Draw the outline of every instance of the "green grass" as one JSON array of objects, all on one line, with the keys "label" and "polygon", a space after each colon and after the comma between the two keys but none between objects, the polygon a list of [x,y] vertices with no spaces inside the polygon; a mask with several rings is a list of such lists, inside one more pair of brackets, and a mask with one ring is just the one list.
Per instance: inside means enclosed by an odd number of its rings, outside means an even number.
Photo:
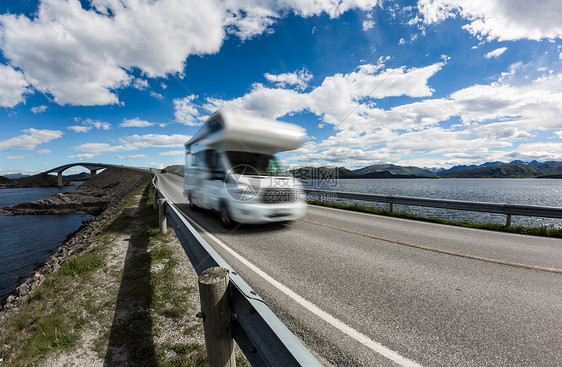
[{"label": "green grass", "polygon": [[63,307],[59,306],[52,311],[35,305],[27,307],[10,320],[11,327],[8,335],[13,335],[14,332],[26,337],[21,339],[21,350],[18,361],[15,365],[25,365],[31,362],[39,362],[49,353],[56,350],[61,350],[70,348],[75,345],[76,338],[74,324],[66,315],[68,310]]},{"label": "green grass", "polygon": [[179,344],[167,344],[163,345],[164,349],[172,352],[176,355],[171,358],[164,358],[164,351],[158,356],[159,364],[167,367],[198,366],[202,367],[208,365],[205,346],[198,343],[191,343],[187,344],[181,343]]},{"label": "green grass", "polygon": [[[38,365],[54,353],[73,349],[80,345],[82,332],[94,324],[105,325],[93,342],[94,349],[100,358],[104,359],[106,365],[120,364],[119,353],[123,353],[130,365],[147,366],[208,366],[204,343],[163,343],[159,344],[155,341],[166,325],[183,323],[189,314],[195,314],[200,306],[191,302],[196,286],[183,283],[179,269],[180,262],[174,250],[170,244],[174,237],[173,230],[164,235],[159,232],[157,211],[152,208],[151,184],[145,186],[135,191],[119,206],[109,222],[103,226],[103,232],[94,239],[95,246],[84,253],[65,262],[58,271],[48,276],[38,288],[31,293],[20,312],[11,317],[7,326],[9,349],[7,353],[6,366],[21,366]],[[123,271],[107,267],[108,260],[114,259],[111,250],[117,238],[127,238],[129,245]],[[190,321],[178,331],[187,336],[202,333],[202,323]],[[112,288],[103,289],[106,285],[93,283],[101,273],[114,279]],[[244,357],[237,357],[237,366],[249,366]]]},{"label": "green grass", "polygon": [[438,218],[433,218],[421,217],[413,214],[397,212],[391,212],[387,210],[381,210],[369,206],[356,204],[352,205],[347,205],[334,203],[330,203],[318,201],[307,201],[308,204],[328,207],[352,211],[407,219],[435,223],[480,229],[505,232],[528,235],[541,236],[547,237],[562,238],[562,229],[539,227],[507,226],[500,224],[480,224],[465,222],[450,221]]},{"label": "green grass", "polygon": [[162,247],[164,248],[159,248],[154,250],[150,253],[153,260],[155,261],[162,260],[168,258],[172,255],[173,251],[168,247]]},{"label": "green grass", "polygon": [[79,276],[77,275],[85,276],[95,270],[100,268],[103,263],[103,259],[101,256],[93,254],[85,254],[85,255],[73,258],[68,261],[61,266],[59,270],[55,275],[56,277],[73,276]]}]

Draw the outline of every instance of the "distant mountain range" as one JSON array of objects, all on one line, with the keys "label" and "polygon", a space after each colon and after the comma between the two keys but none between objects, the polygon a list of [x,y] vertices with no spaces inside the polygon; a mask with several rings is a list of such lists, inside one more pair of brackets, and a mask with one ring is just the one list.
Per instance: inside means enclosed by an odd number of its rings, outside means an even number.
[{"label": "distant mountain range", "polygon": [[4,176],[0,176],[0,185],[9,185],[13,184],[13,181],[8,178]]},{"label": "distant mountain range", "polygon": [[495,178],[510,177],[516,178],[537,177],[562,178],[562,162],[557,162],[552,161],[548,162],[532,164],[510,163],[478,167],[470,169],[450,172],[441,175],[447,177],[474,177],[476,178],[483,177]]},{"label": "distant mountain range", "polygon": [[[442,177],[451,178],[553,178],[562,179],[562,162],[555,161],[539,162],[535,160],[528,162],[517,160],[508,163],[502,162],[487,162],[480,165],[458,165],[448,169],[438,168],[422,168],[414,166],[402,166],[391,164],[376,164],[353,170],[343,167],[303,167],[293,170],[295,176],[303,179],[318,178],[331,178],[335,177],[344,178],[434,178]],[[20,173],[3,176],[0,185],[5,186],[16,185],[17,180],[29,177]],[[86,172],[76,175],[63,176],[65,180],[84,180],[90,176]],[[175,165],[164,168],[169,172],[183,175],[183,165]]]},{"label": "distant mountain range", "polygon": [[[422,168],[414,166],[402,166],[391,164],[377,164],[353,170],[343,167],[303,167],[292,170],[295,176],[302,179],[331,179],[335,177],[344,178],[437,178],[441,177],[454,178],[562,178],[562,162],[553,161],[543,162],[532,161],[528,162],[518,160],[507,163],[503,162],[487,162],[480,165],[458,165],[448,169],[438,168]],[[183,175],[183,165],[175,165],[164,168],[168,172]]]},{"label": "distant mountain range", "polygon": [[4,176],[2,176],[11,180],[17,180],[21,178],[29,177],[29,175],[25,175],[21,173],[18,173],[14,174],[9,174]]},{"label": "distant mountain range", "polygon": [[550,161],[541,163],[534,160],[530,162],[525,162],[517,160],[508,163],[500,162],[487,162],[478,166],[456,166],[446,170],[437,173],[438,175],[448,177],[540,177],[546,175],[551,175],[562,174],[562,162]]},{"label": "distant mountain range", "polygon": [[432,177],[436,175],[436,173],[426,169],[413,166],[400,166],[392,164],[376,164],[359,169],[353,170],[361,175],[366,175],[386,171],[394,175],[402,175],[424,177]]},{"label": "distant mountain range", "polygon": [[173,173],[177,175],[183,176],[184,174],[184,165],[171,165],[173,166],[168,166],[164,168],[163,172]]},{"label": "distant mountain range", "polygon": [[489,162],[479,165],[460,165],[452,167],[448,169],[436,168],[423,168],[412,166],[402,166],[391,164],[376,164],[358,169],[350,170],[344,167],[330,168],[324,167],[316,168],[316,172],[312,172],[311,167],[305,167],[294,170],[296,176],[302,178],[334,177],[336,170],[339,178],[396,178],[443,177],[452,178],[456,177],[463,178],[530,178],[534,177],[549,178],[562,178],[562,162],[550,161],[541,163],[536,161],[527,162],[519,161],[513,161],[508,163],[502,162]]}]

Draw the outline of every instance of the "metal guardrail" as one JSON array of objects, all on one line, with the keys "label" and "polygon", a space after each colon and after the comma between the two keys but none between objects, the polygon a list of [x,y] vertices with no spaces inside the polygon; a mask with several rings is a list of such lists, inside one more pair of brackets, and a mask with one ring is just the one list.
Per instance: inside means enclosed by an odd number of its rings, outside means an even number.
[{"label": "metal guardrail", "polygon": [[390,212],[394,212],[394,204],[417,206],[456,210],[492,213],[506,215],[506,226],[511,226],[511,215],[556,218],[562,218],[562,208],[558,207],[545,207],[525,205],[507,204],[450,200],[407,197],[395,196],[389,196],[348,192],[341,192],[325,190],[307,190],[305,191],[309,197],[312,196],[321,201],[326,197],[334,197],[340,199],[347,199],[374,202],[388,203]]},{"label": "metal guardrail", "polygon": [[178,209],[158,188],[155,182],[156,176],[153,180],[153,187],[159,198],[167,199],[166,216],[170,225],[174,230],[180,242],[198,275],[208,268],[218,266],[228,269],[230,278],[229,288],[232,308],[233,312],[231,320],[233,337],[252,366],[323,366],[311,353],[273,313],[267,306],[264,301],[201,236]]}]

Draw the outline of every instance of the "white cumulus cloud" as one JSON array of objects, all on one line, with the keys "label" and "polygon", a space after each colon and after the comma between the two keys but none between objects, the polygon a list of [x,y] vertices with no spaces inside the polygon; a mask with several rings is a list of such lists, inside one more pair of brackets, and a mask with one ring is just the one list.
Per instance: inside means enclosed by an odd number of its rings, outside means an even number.
[{"label": "white cumulus cloud", "polygon": [[[119,138],[119,145],[112,145],[108,143],[87,143],[72,147],[75,150],[96,156],[105,153],[110,153],[132,151],[148,148],[183,148],[183,146],[192,136],[177,134],[168,135],[158,134],[148,134],[144,135],[132,135]],[[75,157],[79,158],[77,154]]]},{"label": "white cumulus cloud", "polygon": [[273,75],[265,72],[264,77],[269,81],[275,83],[278,87],[282,87],[293,86],[299,90],[303,90],[308,87],[308,83],[314,76],[305,68],[291,73],[285,73],[277,75]]},{"label": "white cumulus cloud", "polygon": [[373,28],[374,28],[375,22],[371,20],[365,20],[362,25],[363,31],[367,31]]},{"label": "white cumulus cloud", "polygon": [[200,114],[196,106],[193,102],[198,96],[194,95],[190,95],[183,98],[174,99],[173,101],[175,110],[174,114],[176,121],[185,125],[190,126],[197,126],[203,124],[198,118]]},{"label": "white cumulus cloud", "polygon": [[115,157],[115,158],[125,160],[134,160],[144,158],[148,156],[144,154],[134,154],[136,155],[120,156],[122,155],[116,156]]},{"label": "white cumulus cloud", "polygon": [[154,92],[155,91],[150,91],[150,96],[154,98],[162,100],[165,97],[162,94]]},{"label": "white cumulus cloud", "polygon": [[42,149],[33,153],[24,155],[12,156],[7,156],[4,158],[11,160],[20,160],[31,157],[41,155],[50,154],[51,152],[50,150],[46,149]]},{"label": "white cumulus cloud", "polygon": [[507,49],[507,47],[501,47],[489,52],[485,55],[485,58],[489,59],[492,58],[496,58],[503,54]]},{"label": "white cumulus cloud", "polygon": [[68,158],[71,159],[79,159],[77,160],[89,159],[93,158],[99,154],[89,153],[81,153],[79,154],[73,155],[69,155]]},{"label": "white cumulus cloud", "polygon": [[30,128],[21,131],[25,134],[5,140],[0,141],[0,151],[25,150],[34,150],[39,145],[59,138],[63,135],[62,131],[56,130],[43,130]]},{"label": "white cumulus cloud", "polygon": [[[318,0],[313,2],[298,0],[233,0],[211,1],[185,0],[91,0],[92,9],[85,9],[79,0],[40,0],[37,12],[30,17],[9,13],[0,15],[0,47],[5,58],[22,73],[4,64],[0,69],[1,81],[0,103],[6,107],[12,107],[23,101],[23,96],[29,84],[35,89],[50,96],[59,105],[103,105],[119,103],[118,90],[129,85],[142,90],[148,86],[147,78],[163,77],[175,73],[183,74],[187,58],[191,55],[213,54],[218,52],[228,33],[233,34],[243,40],[263,33],[276,21],[290,13],[305,17],[325,13],[334,18],[351,9],[368,10],[377,5],[378,0]],[[135,79],[131,70],[140,70],[142,77]]]},{"label": "white cumulus cloud", "polygon": [[0,107],[13,107],[25,100],[24,95],[30,91],[28,87],[29,84],[24,77],[23,73],[9,66],[0,64]]},{"label": "white cumulus cloud", "polygon": [[448,18],[463,17],[470,23],[462,27],[472,34],[488,40],[508,40],[529,39],[536,40],[548,38],[562,38],[562,2],[555,0],[521,1],[501,0],[418,0],[418,6],[422,20],[425,24],[440,23]]},{"label": "white cumulus cloud", "polygon": [[47,110],[47,106],[43,105],[39,105],[41,106],[36,106],[31,108],[31,111],[35,114],[39,114],[45,112]]},{"label": "white cumulus cloud", "polygon": [[124,119],[124,123],[119,124],[120,127],[138,127],[142,128],[149,127],[155,125],[155,123],[150,122],[143,120],[138,119],[140,118],[136,118],[132,119]]},{"label": "white cumulus cloud", "polygon": [[132,84],[135,89],[142,90],[147,89],[149,86],[149,84],[147,80],[139,78],[135,78]]},{"label": "white cumulus cloud", "polygon": [[[381,162],[446,165],[464,164],[476,161],[497,160],[509,161],[515,159],[508,154],[517,151],[540,132],[551,132],[561,137],[562,123],[559,118],[562,113],[562,74],[546,73],[530,82],[515,81],[501,74],[495,82],[471,85],[439,98],[431,98],[433,93],[429,79],[445,66],[448,58],[444,56],[442,61],[424,67],[388,69],[384,66],[385,58],[379,63],[362,65],[352,72],[326,77],[321,84],[308,92],[284,88],[281,84],[275,89],[256,83],[246,95],[230,100],[208,98],[205,108],[209,110],[225,107],[241,109],[271,118],[280,118],[286,115],[303,112],[315,114],[321,126],[334,128],[330,135],[306,142],[298,151],[290,153],[291,161],[300,164],[334,164],[355,167]],[[419,100],[386,108],[378,107],[377,100],[392,96],[408,96]],[[537,159],[558,159],[557,149],[549,145],[540,151],[533,147]],[[511,65],[508,70],[523,67]],[[430,156],[439,158],[415,158]]]},{"label": "white cumulus cloud", "polygon": [[[108,130],[111,128],[111,124],[107,122],[97,120],[87,119],[83,121],[82,121],[81,125],[68,126],[67,129],[73,130],[74,132],[79,133],[85,133],[89,131],[94,128],[100,130]],[[76,118],[77,123],[78,122],[82,119]]]},{"label": "white cumulus cloud", "polygon": [[160,156],[166,156],[183,155],[185,152],[182,150],[178,150],[177,151],[173,151],[161,152],[157,154]]},{"label": "white cumulus cloud", "polygon": [[162,134],[147,134],[145,135],[134,135],[125,137],[118,139],[122,142],[127,145],[134,146],[136,149],[152,147],[163,148],[168,148],[179,147],[183,148],[184,144],[191,138],[191,136],[179,134],[166,135]]},{"label": "white cumulus cloud", "polygon": [[[94,10],[85,10],[78,0],[41,0],[36,16],[29,18],[23,15],[4,14],[0,16],[2,35],[0,43],[4,56],[22,70],[35,89],[53,96],[54,101],[62,105],[95,105],[114,104],[119,102],[115,90],[131,84],[134,79],[127,71],[137,67],[147,77],[164,76],[168,73],[182,72],[187,57],[192,54],[217,53],[224,39],[223,14],[214,2],[173,0],[153,1],[125,0],[121,1],[99,0],[93,1]],[[143,81],[136,85],[142,87]]]},{"label": "white cumulus cloud", "polygon": [[[514,85],[495,82],[488,85],[474,85],[457,91],[445,98],[428,99],[387,109],[365,106],[360,106],[361,116],[354,116],[337,128],[335,134],[319,144],[307,143],[300,151],[305,154],[300,158],[303,162],[324,161],[329,162],[333,154],[341,158],[338,164],[347,163],[351,166],[360,166],[372,159],[379,161],[397,161],[398,156],[407,164],[422,164],[421,160],[409,159],[403,157],[441,155],[452,158],[450,162],[425,160],[425,164],[466,164],[476,161],[525,159],[550,160],[560,159],[560,143],[530,145],[526,142],[541,131],[559,131],[562,127],[559,117],[562,112],[562,107],[558,101],[562,99],[562,74],[540,78],[530,83]],[[341,154],[341,146],[354,150],[357,154],[356,160],[351,153]],[[363,159],[362,151],[367,151],[369,159]],[[451,119],[459,121],[455,124],[448,123]],[[534,149],[523,154],[526,148]]]},{"label": "white cumulus cloud", "polygon": [[[356,71],[345,74],[337,74],[325,78],[321,85],[306,93],[295,90],[282,88],[269,88],[257,83],[247,95],[231,100],[224,100],[213,98],[207,99],[206,109],[212,111],[224,107],[249,111],[271,118],[278,118],[289,113],[308,111],[322,117],[323,121],[330,124],[336,124],[342,121],[358,105],[368,105],[369,100],[395,96],[424,97],[432,95],[433,91],[428,84],[428,79],[440,70],[446,63],[440,62],[425,67],[411,68],[402,67],[395,69],[386,69],[382,62],[376,65],[368,64],[359,66]],[[362,113],[363,107],[356,110],[350,121]]]}]

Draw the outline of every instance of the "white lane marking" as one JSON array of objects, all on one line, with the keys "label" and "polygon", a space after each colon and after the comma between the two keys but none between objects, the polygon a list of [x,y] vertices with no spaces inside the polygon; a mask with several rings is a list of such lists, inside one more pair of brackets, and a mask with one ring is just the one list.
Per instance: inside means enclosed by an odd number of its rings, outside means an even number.
[{"label": "white lane marking", "polygon": [[409,367],[422,367],[418,363],[400,355],[396,352],[371,339],[367,336],[356,330],[318,307],[279,282],[240,255],[217,238],[208,232],[200,225],[192,219],[188,219],[201,231],[234,257],[275,287],[314,314],[365,346],[378,353],[390,360],[402,366]]},{"label": "white lane marking", "polygon": [[166,177],[171,177],[175,179],[183,181],[184,179],[184,177],[176,175],[172,175],[174,176],[168,176]]}]

